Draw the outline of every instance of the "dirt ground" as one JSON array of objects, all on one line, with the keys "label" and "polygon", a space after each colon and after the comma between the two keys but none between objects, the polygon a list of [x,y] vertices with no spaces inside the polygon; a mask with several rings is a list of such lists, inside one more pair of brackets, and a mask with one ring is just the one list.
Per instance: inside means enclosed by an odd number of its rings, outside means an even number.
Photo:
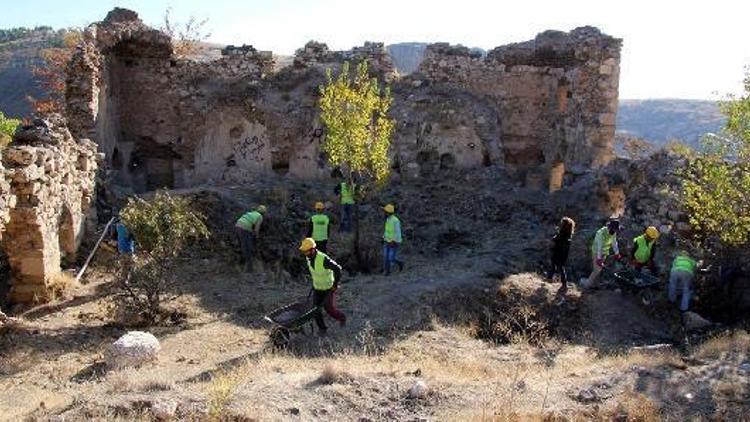
[{"label": "dirt ground", "polygon": [[[679,314],[658,295],[655,303],[646,307],[635,296],[613,284],[594,291],[581,292],[573,285],[563,302],[556,292],[559,285],[540,276],[547,258],[547,240],[561,209],[544,195],[523,190],[501,181],[482,189],[469,178],[463,188],[446,185],[424,190],[417,186],[385,192],[372,203],[392,197],[399,205],[405,228],[405,270],[386,277],[380,274],[347,274],[336,302],[349,319],[345,328],[328,319],[328,337],[309,333],[294,335],[286,351],[274,351],[268,343],[268,325],[261,318],[276,307],[306,296],[310,285],[304,278],[293,274],[286,257],[249,275],[240,270],[229,237],[213,240],[213,247],[191,253],[179,266],[176,298],[167,305],[186,314],[182,322],[147,329],[162,342],[159,361],[137,369],[110,370],[103,364],[106,347],[130,328],[115,316],[118,302],[112,271],[113,252],[105,248],[98,254],[93,268],[70,298],[19,313],[15,322],[0,328],[0,420],[151,420],[152,409],[168,403],[177,404],[176,419],[213,420],[571,420],[629,418],[633,420],[744,419],[750,406],[750,336],[744,331],[689,334],[679,324]],[[288,219],[295,219],[317,197],[331,200],[327,191],[294,186],[279,190],[273,187],[221,188],[212,193],[231,200],[211,218],[219,220],[262,200]],[[600,223],[580,216],[580,240],[572,252],[572,279],[585,275],[585,235]],[[366,242],[379,231],[377,208],[363,212]],[[345,255],[348,239],[333,232],[332,256]],[[408,389],[419,380],[430,388],[425,398],[409,398]],[[494,335],[508,327],[517,334],[509,343]],[[280,233],[283,227],[269,221],[269,233]],[[501,200],[490,195],[499,190],[507,192]],[[284,247],[295,251],[292,234]],[[225,227],[213,220],[217,231]]]}]

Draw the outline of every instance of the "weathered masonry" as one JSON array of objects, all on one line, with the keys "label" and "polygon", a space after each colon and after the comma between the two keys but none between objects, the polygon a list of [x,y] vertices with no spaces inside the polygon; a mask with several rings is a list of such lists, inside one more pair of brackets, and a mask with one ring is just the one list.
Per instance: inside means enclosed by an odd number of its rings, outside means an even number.
[{"label": "weathered masonry", "polygon": [[325,44],[311,42],[297,52],[292,65],[275,70],[273,54],[246,47],[224,49],[220,60],[195,61],[174,56],[169,37],[143,24],[134,12],[116,8],[103,22],[90,25],[71,69],[68,94],[68,116],[73,135],[94,139],[107,157],[107,165],[117,172],[119,182],[138,191],[228,181],[241,181],[272,173],[303,178],[324,177],[330,173],[317,148],[324,133],[317,119],[316,95],[326,68],[337,68],[343,61],[367,59],[376,74],[393,85],[395,101],[392,115],[399,122],[393,150],[397,172],[416,177],[443,167],[472,167],[501,164],[530,185],[557,188],[567,171],[602,166],[613,158],[612,148],[618,92],[620,41],[587,26],[568,33],[547,30],[532,41],[495,48],[484,57],[465,48],[439,44],[428,46],[417,72],[400,79],[382,43],[370,43],[346,52],[330,52]]}]

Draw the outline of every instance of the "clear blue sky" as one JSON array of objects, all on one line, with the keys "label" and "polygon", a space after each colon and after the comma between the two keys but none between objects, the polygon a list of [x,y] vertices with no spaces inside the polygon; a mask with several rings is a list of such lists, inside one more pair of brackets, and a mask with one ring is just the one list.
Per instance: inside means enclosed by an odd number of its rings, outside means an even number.
[{"label": "clear blue sky", "polygon": [[351,0],[118,0],[0,0],[0,27],[47,25],[55,27],[82,26],[101,19],[115,6],[126,7],[137,11],[146,23],[158,26],[166,8],[171,6],[176,20],[184,20],[190,15],[209,19],[207,27],[212,34],[210,41],[233,44],[245,43],[280,54],[290,54],[310,39],[322,41],[335,49],[347,49],[369,40],[389,43],[403,41],[445,41],[489,49],[506,43],[530,39],[544,29],[568,30],[581,25],[594,25],[611,35],[624,39],[620,92],[621,98],[717,98],[716,93],[740,92],[743,68],[750,65],[750,44],[747,31],[747,19],[750,14],[750,1],[637,0],[610,2],[599,0],[463,0],[459,1],[389,0],[366,2]]}]

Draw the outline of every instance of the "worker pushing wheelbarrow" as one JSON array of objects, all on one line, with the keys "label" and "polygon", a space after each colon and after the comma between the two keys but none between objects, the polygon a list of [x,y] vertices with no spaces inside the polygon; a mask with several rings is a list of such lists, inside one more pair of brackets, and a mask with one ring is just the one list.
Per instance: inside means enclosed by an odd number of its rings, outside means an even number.
[{"label": "worker pushing wheelbarrow", "polygon": [[[270,334],[271,340],[276,347],[283,347],[287,345],[293,332],[303,332],[305,323],[314,320],[320,336],[326,336],[327,328],[321,311],[325,309],[326,313],[339,322],[342,327],[346,325],[346,316],[335,307],[335,294],[341,278],[341,267],[332,259],[324,253],[317,250],[315,241],[311,238],[305,238],[298,249],[305,255],[313,286],[307,300],[299,301],[276,310],[266,316],[265,320],[274,324]],[[308,301],[312,295],[312,305]]]}]

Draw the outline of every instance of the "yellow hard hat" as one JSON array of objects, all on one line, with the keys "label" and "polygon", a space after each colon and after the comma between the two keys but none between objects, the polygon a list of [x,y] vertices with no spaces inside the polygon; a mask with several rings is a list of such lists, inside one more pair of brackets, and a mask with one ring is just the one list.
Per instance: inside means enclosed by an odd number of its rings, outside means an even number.
[{"label": "yellow hard hat", "polygon": [[646,230],[646,234],[651,238],[653,239],[657,239],[659,236],[659,232],[657,228],[653,226],[649,226]]},{"label": "yellow hard hat", "polygon": [[305,252],[306,252],[316,247],[316,242],[311,238],[306,238],[304,239],[303,239],[299,248],[300,251]]},{"label": "yellow hard hat", "polygon": [[321,210],[325,209],[325,207],[324,203],[320,202],[316,202],[314,208],[317,210]]},{"label": "yellow hard hat", "polygon": [[267,211],[267,209],[265,205],[259,205],[256,210],[260,213],[263,214],[265,214]]},{"label": "yellow hard hat", "polygon": [[384,206],[383,209],[386,213],[392,214],[395,212],[395,208],[393,204],[388,204]]}]

